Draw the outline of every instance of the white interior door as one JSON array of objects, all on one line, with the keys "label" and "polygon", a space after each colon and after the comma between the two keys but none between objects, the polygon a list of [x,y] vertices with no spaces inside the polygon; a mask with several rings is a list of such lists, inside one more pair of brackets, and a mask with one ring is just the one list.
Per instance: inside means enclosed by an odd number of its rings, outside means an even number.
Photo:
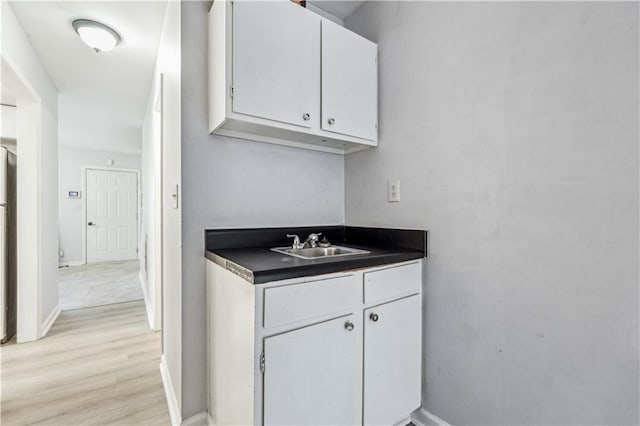
[{"label": "white interior door", "polygon": [[86,169],[86,253],[87,263],[137,259],[137,192],[138,188],[137,173],[128,171]]},{"label": "white interior door", "polygon": [[279,0],[280,1],[237,1],[233,3],[233,88],[233,110],[240,113],[305,127],[318,127],[320,106],[320,17],[305,10],[292,2]]}]

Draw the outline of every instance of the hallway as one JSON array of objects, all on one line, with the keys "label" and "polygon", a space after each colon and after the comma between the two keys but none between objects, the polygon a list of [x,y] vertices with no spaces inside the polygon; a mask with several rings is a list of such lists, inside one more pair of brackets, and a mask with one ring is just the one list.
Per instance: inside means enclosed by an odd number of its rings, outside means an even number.
[{"label": "hallway", "polygon": [[30,343],[5,345],[0,349],[1,373],[1,401],[0,423],[6,425],[44,424],[57,425],[104,425],[108,424],[131,425],[169,425],[170,420],[159,369],[161,346],[161,334],[149,331],[144,301],[136,301],[62,312],[45,339]]}]

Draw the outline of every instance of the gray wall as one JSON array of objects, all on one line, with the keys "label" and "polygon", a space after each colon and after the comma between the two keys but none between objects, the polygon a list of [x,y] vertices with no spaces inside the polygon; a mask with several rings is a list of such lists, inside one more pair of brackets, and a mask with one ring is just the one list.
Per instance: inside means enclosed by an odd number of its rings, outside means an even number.
[{"label": "gray wall", "polygon": [[[431,257],[426,263],[424,341],[425,377],[424,407],[453,424],[638,424],[638,139],[638,3],[465,3],[369,2],[344,24],[380,44],[380,148],[346,157],[346,219],[348,224],[429,228],[431,233]],[[401,178],[401,203],[386,204],[386,180]]]},{"label": "gray wall", "polygon": [[205,372],[205,261],[203,255],[203,230],[208,228],[270,226],[322,225],[344,224],[344,160],[342,156],[208,135],[207,76],[207,14],[210,2],[190,1],[182,3],[182,188],[183,241],[182,338],[182,398],[183,420],[206,409]]}]

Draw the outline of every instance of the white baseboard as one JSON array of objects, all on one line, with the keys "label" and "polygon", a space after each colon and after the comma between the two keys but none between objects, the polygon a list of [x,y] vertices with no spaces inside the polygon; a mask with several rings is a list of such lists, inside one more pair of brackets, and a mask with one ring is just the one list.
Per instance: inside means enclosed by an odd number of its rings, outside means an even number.
[{"label": "white baseboard", "polygon": [[146,286],[146,282],[142,274],[142,272],[140,269],[138,276],[142,290],[143,294],[143,298],[145,303],[146,311],[150,328],[153,332],[158,330],[155,330],[153,321],[154,315],[149,296],[147,290]]},{"label": "white baseboard", "polygon": [[61,308],[58,303],[53,309],[47,318],[41,326],[40,335],[40,339],[46,336],[51,327],[59,316],[61,312]]},{"label": "white baseboard", "polygon": [[209,417],[207,412],[203,411],[192,416],[182,422],[182,426],[208,426],[209,422]]},{"label": "white baseboard", "polygon": [[411,420],[414,425],[419,426],[450,426],[448,423],[437,416],[431,413],[425,409],[421,407],[415,411],[411,415]]},{"label": "white baseboard", "polygon": [[171,424],[174,426],[181,426],[181,414],[180,409],[175,392],[167,366],[165,359],[163,354],[161,357],[160,370],[163,384],[168,405],[169,412],[171,420]]},{"label": "white baseboard", "polygon": [[59,263],[59,267],[64,267],[68,266],[69,267],[76,266],[80,266],[86,264],[82,261],[71,261],[69,262],[61,262]]}]

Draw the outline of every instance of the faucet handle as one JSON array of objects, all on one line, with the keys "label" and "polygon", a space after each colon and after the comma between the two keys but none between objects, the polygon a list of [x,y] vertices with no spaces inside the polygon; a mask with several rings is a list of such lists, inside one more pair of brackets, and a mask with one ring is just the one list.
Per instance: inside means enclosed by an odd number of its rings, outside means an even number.
[{"label": "faucet handle", "polygon": [[297,249],[302,248],[302,244],[300,243],[300,239],[298,235],[294,234],[286,234],[287,238],[291,238],[295,239],[293,241],[292,248]]},{"label": "faucet handle", "polygon": [[332,247],[331,246],[331,244],[325,235],[322,240],[318,241],[318,246],[324,248]]},{"label": "faucet handle", "polygon": [[307,238],[305,242],[305,244],[307,244],[311,247],[316,247],[319,240],[319,236],[323,234],[321,233],[311,233]]}]

